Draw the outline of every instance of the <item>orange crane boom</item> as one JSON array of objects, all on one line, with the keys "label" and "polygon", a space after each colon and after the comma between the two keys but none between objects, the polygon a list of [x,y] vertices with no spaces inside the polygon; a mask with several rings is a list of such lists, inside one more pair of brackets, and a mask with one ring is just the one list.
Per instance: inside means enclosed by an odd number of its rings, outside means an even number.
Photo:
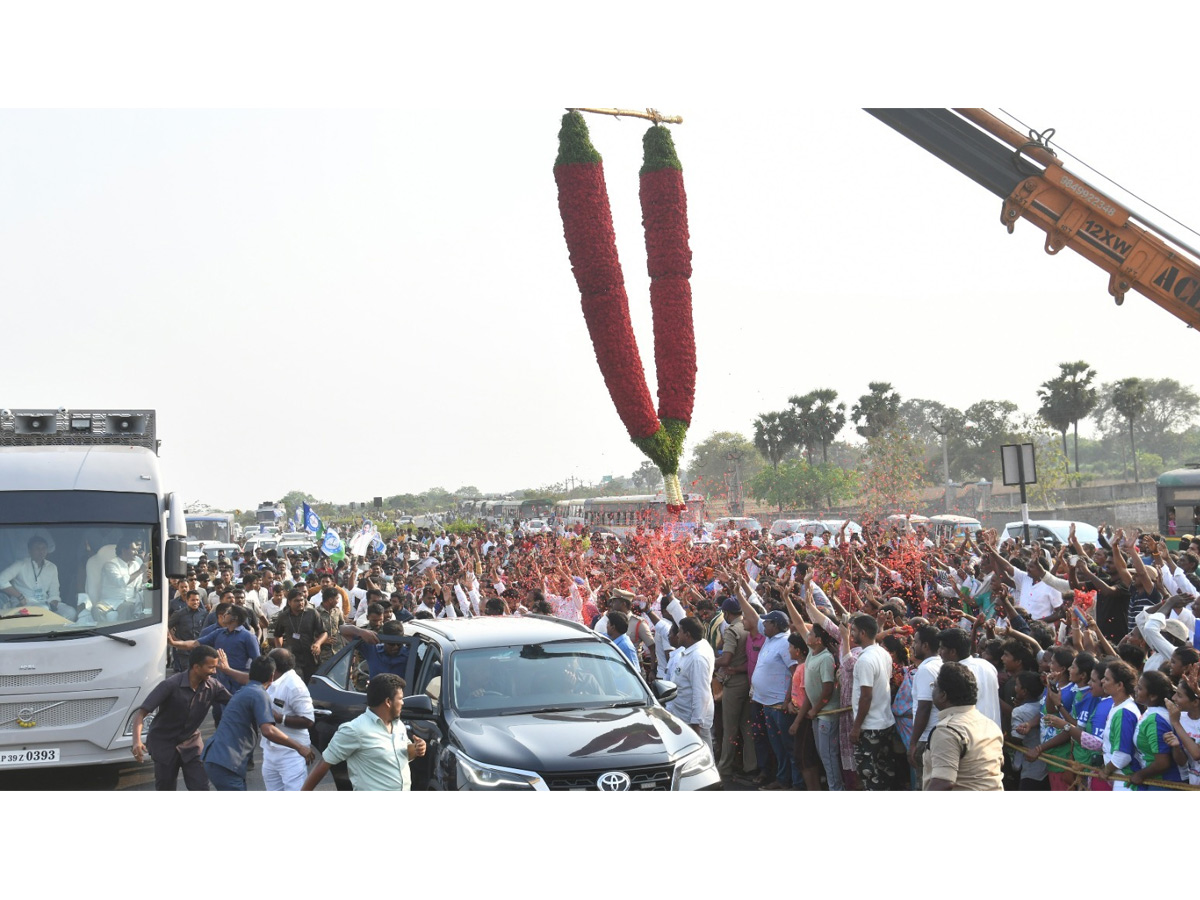
[{"label": "orange crane boom", "polygon": [[1140,217],[1065,168],[1045,143],[1020,133],[983,109],[958,109],[867,109],[870,113],[1002,198],[1001,220],[1011,234],[1018,219],[1028,220],[1046,233],[1045,252],[1054,255],[1066,246],[1109,273],[1108,291],[1120,305],[1131,288],[1194,328],[1200,328],[1200,253]]}]

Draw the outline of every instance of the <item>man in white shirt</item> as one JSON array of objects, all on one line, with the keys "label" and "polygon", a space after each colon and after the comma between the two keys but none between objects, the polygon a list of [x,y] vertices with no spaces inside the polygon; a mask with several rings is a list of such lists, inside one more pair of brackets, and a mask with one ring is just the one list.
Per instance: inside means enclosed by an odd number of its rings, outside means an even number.
[{"label": "man in white shirt", "polygon": [[932,698],[933,690],[942,661],[938,654],[939,630],[933,625],[922,625],[916,629],[913,639],[913,655],[920,663],[913,676],[914,723],[909,753],[909,762],[917,776],[918,787],[922,784],[923,759],[932,729],[937,723],[937,710]]},{"label": "man in white shirt", "polygon": [[714,655],[710,644],[704,637],[704,625],[695,617],[686,617],[679,624],[679,636],[680,648],[676,653],[677,657],[674,673],[678,691],[676,697],[666,705],[668,710],[693,728],[712,751],[713,746],[711,732],[715,709],[715,705],[711,687],[714,668]]},{"label": "man in white shirt", "polygon": [[971,643],[969,635],[960,628],[949,628],[941,631],[939,637],[938,652],[943,662],[960,662],[969,669],[975,677],[977,686],[977,695],[976,706],[979,712],[991,720],[1002,730],[998,678],[995,667],[989,662],[981,657],[971,655]]},{"label": "man in white shirt", "polygon": [[1150,653],[1142,672],[1169,670],[1170,659],[1178,648],[1187,646],[1190,635],[1185,625],[1178,619],[1169,619],[1161,612],[1150,613],[1144,610],[1136,616],[1137,627]]},{"label": "man in white shirt", "polygon": [[668,592],[660,597],[660,616],[654,626],[654,643],[656,658],[656,674],[659,679],[667,680],[667,673],[668,661],[674,650],[670,644],[670,632],[674,623],[668,610],[672,597]]},{"label": "man in white shirt", "polygon": [[[309,729],[315,724],[315,714],[311,696],[299,673],[295,670],[293,653],[285,648],[276,648],[269,653],[276,663],[276,678],[266,689],[277,727],[296,742],[306,747],[310,745]],[[289,748],[272,743],[264,737],[262,741],[263,757],[263,777],[266,791],[300,791],[307,776],[305,758]]]},{"label": "man in white shirt", "polygon": [[890,678],[892,667],[891,655],[874,641],[879,627],[871,615],[861,614],[851,619],[849,640],[863,649],[854,666],[852,701],[852,724],[850,732],[856,771],[863,790],[891,790],[896,776],[896,770],[892,747],[895,730],[895,720],[891,708]]},{"label": "man in white shirt", "polygon": [[1016,567],[989,547],[985,547],[985,551],[1001,572],[1012,579],[1017,595],[1017,605],[1024,608],[1036,621],[1058,618],[1057,612],[1063,604],[1062,592],[1069,589],[1069,584],[1050,575],[1043,569],[1039,559],[1035,557],[1027,563],[1024,571]]},{"label": "man in white shirt", "polygon": [[71,621],[76,620],[76,612],[73,607],[61,602],[59,579],[56,565],[47,559],[49,544],[45,537],[34,536],[29,539],[27,546],[29,556],[10,565],[0,573],[0,589],[19,606],[35,606],[45,608]]},{"label": "man in white shirt", "polygon": [[99,591],[99,606],[108,608],[99,609],[98,621],[116,621],[121,607],[134,602],[139,587],[138,583],[145,574],[145,563],[137,557],[132,541],[128,538],[122,538],[116,545],[116,555],[102,567]]}]

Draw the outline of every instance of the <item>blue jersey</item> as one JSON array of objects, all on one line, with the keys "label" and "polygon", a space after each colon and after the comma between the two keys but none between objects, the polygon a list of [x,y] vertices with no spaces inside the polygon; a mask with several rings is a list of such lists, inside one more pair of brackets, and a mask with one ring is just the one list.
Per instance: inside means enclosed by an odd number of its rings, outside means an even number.
[{"label": "blue jersey", "polygon": [[[1086,686],[1077,690],[1071,713],[1084,733],[1095,735],[1099,733],[1095,728],[1095,714],[1098,706],[1105,698],[1094,697],[1091,692],[1090,686]],[[1081,763],[1098,766],[1102,764],[1102,757],[1095,751],[1085,749],[1080,743],[1074,743],[1072,755],[1074,760]]]}]

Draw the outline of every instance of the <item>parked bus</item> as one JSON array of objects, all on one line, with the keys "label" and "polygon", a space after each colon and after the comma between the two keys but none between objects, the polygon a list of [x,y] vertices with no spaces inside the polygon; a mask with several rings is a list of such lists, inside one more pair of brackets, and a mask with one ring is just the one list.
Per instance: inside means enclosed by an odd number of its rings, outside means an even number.
[{"label": "parked bus", "polygon": [[159,474],[154,411],[59,410],[55,412],[0,410],[0,582],[13,589],[0,593],[0,768],[46,767],[129,762],[134,710],[164,677],[166,666],[166,578],[186,575],[186,525],[180,501],[165,491]]},{"label": "parked bus", "polygon": [[1178,550],[1180,536],[1184,534],[1200,535],[1200,463],[1191,463],[1184,467],[1163,473],[1156,480],[1156,493],[1158,530],[1165,538],[1169,549]]},{"label": "parked bus", "polygon": [[584,510],[585,498],[577,498],[559,501],[554,504],[554,515],[558,523],[568,529],[584,525]]},{"label": "parked bus", "polygon": [[[665,494],[639,495],[589,498],[583,502],[583,513],[584,525],[590,529],[600,529],[623,535],[641,526],[649,528],[661,528],[665,523],[677,520],[667,509]],[[678,521],[697,523],[704,521],[705,500],[702,494],[686,494],[685,499],[687,509],[678,517]]]}]

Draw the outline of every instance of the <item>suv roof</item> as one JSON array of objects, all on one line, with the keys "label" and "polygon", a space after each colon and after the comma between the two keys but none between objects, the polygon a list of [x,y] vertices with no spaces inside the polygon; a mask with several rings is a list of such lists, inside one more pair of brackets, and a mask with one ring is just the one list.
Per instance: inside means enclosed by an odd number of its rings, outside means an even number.
[{"label": "suv roof", "polygon": [[482,616],[454,619],[414,619],[405,623],[405,633],[424,632],[439,636],[462,649],[467,649],[512,644],[546,643],[553,641],[592,637],[599,639],[599,634],[583,625],[549,616],[527,615],[522,617],[504,616]]}]

